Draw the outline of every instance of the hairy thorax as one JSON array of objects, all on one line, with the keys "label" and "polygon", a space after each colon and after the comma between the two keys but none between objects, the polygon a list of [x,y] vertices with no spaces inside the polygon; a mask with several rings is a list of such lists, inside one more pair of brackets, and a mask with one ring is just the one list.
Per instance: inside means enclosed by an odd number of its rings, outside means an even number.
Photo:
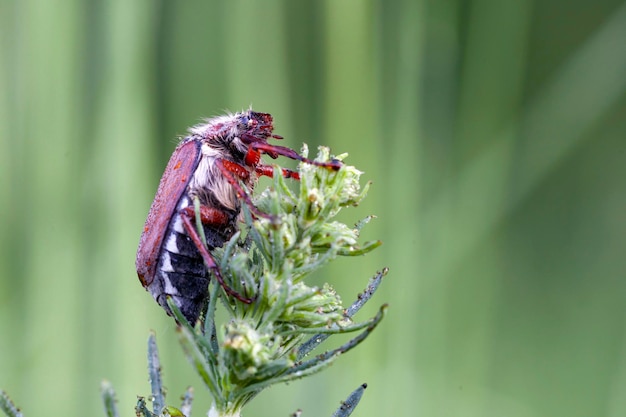
[{"label": "hairy thorax", "polygon": [[[197,196],[201,204],[223,209],[232,213],[238,213],[240,209],[240,201],[233,186],[222,172],[216,163],[218,159],[224,159],[224,152],[220,149],[204,143],[201,150],[201,158],[197,168],[189,184],[189,197]],[[254,171],[250,168],[242,164],[241,166],[246,168],[247,174],[247,178],[236,178],[236,180],[242,180],[246,186],[251,187],[255,178]]]}]

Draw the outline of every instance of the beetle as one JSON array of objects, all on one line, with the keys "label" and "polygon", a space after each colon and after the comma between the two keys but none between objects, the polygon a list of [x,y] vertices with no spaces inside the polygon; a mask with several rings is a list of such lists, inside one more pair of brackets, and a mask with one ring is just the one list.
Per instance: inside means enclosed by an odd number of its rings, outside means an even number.
[{"label": "beetle", "polygon": [[[269,138],[283,139],[273,133],[273,117],[269,114],[251,110],[214,117],[189,129],[189,136],[185,137],[175,149],[166,167],[147,217],[136,256],[136,270],[142,285],[171,316],[166,297],[170,297],[189,323],[193,324],[200,318],[208,303],[208,286],[211,273],[227,294],[244,303],[251,303],[254,299],[235,291],[226,284],[210,251],[225,244],[237,231],[242,203],[248,205],[255,216],[263,216],[244,189],[252,190],[258,176],[273,176],[273,166],[261,163],[262,153],[274,159],[281,156],[335,170],[341,167],[340,161],[320,162],[304,158],[292,149],[267,143]],[[194,198],[200,202],[200,217],[208,248],[204,245],[196,228]],[[282,168],[282,176],[299,179],[298,172]]]}]

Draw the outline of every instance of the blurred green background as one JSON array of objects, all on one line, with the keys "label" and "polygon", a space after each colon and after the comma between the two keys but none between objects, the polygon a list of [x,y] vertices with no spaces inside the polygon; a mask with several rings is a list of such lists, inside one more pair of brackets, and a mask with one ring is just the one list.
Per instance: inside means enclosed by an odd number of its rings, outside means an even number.
[{"label": "blurred green background", "polygon": [[391,267],[380,291],[360,318],[369,317],[383,301],[390,304],[388,317],[365,344],[316,377],[266,391],[245,410],[248,416],[285,416],[301,407],[305,416],[329,416],[350,391],[365,381],[370,385],[355,416],[626,416],[626,1],[512,0],[279,1],[137,0],[1,0],[0,7],[0,382],[28,416],[103,416],[98,390],[103,377],[114,383],[123,415],[132,415],[136,396],[149,394],[144,348],[149,329],[156,330],[171,404],[190,383],[196,387],[195,416],[203,415],[211,401],[178,348],[173,326],[138,282],[133,266],[136,247],[157,183],[179,136],[200,118],[249,107],[275,115],[276,130],[289,146],[328,144],[375,182],[366,202],[344,216],[350,223],[373,213],[379,218],[366,229],[364,239],[382,238],[384,247],[363,258],[338,260],[316,279],[332,281],[346,301],[352,300],[377,269]]}]

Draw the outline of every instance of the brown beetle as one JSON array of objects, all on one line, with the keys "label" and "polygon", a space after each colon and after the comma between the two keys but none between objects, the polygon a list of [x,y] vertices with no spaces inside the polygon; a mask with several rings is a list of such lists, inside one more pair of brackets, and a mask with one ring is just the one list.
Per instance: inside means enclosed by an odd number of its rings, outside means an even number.
[{"label": "brown beetle", "polygon": [[[208,287],[211,271],[226,293],[244,303],[251,303],[253,298],[237,293],[226,284],[210,252],[213,248],[220,247],[233,236],[237,229],[237,224],[242,202],[250,207],[253,214],[262,215],[253,205],[249,196],[240,184],[244,184],[246,189],[252,190],[257,177],[261,175],[272,176],[274,167],[261,163],[261,154],[267,154],[273,158],[282,156],[336,170],[341,167],[338,161],[322,163],[306,159],[290,148],[268,144],[268,138],[283,139],[273,133],[273,120],[271,114],[249,111],[215,117],[190,129],[190,135],[182,140],[169,160],[148,215],[140,241],[136,259],[136,268],[140,281],[162,307],[171,315],[166,300],[169,295],[189,322],[194,325],[205,309],[208,301]],[[195,213],[193,202],[195,198],[199,199],[202,224],[209,249],[205,248],[195,226]],[[297,172],[283,169],[283,176],[299,180]]]}]

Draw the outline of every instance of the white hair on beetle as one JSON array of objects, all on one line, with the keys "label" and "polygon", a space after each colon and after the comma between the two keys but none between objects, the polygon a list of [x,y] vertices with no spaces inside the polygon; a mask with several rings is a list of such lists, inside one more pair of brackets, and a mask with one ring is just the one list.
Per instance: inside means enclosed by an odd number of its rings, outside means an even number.
[{"label": "white hair on beetle", "polygon": [[224,114],[204,119],[204,122],[191,127],[187,130],[192,134],[198,135],[204,138],[211,137],[214,135],[237,136],[241,128],[239,121],[244,115],[250,117],[253,110],[251,107],[247,110],[233,113],[228,111]]},{"label": "white hair on beetle", "polygon": [[[216,165],[217,159],[228,159],[229,148],[234,149],[243,154],[247,152],[249,146],[242,142],[240,136],[248,126],[243,123],[243,118],[247,117],[250,123],[252,119],[252,108],[238,113],[229,113],[211,118],[205,119],[205,123],[194,126],[189,129],[190,134],[199,136],[204,139],[212,138],[203,144],[201,151],[202,157],[190,183],[190,193],[198,196],[202,199],[202,190],[211,190],[213,196],[224,208],[234,211],[239,211],[240,203],[235,190],[232,185]],[[249,185],[256,180],[256,174],[254,168],[242,165],[248,171],[249,177],[245,182]]]}]

